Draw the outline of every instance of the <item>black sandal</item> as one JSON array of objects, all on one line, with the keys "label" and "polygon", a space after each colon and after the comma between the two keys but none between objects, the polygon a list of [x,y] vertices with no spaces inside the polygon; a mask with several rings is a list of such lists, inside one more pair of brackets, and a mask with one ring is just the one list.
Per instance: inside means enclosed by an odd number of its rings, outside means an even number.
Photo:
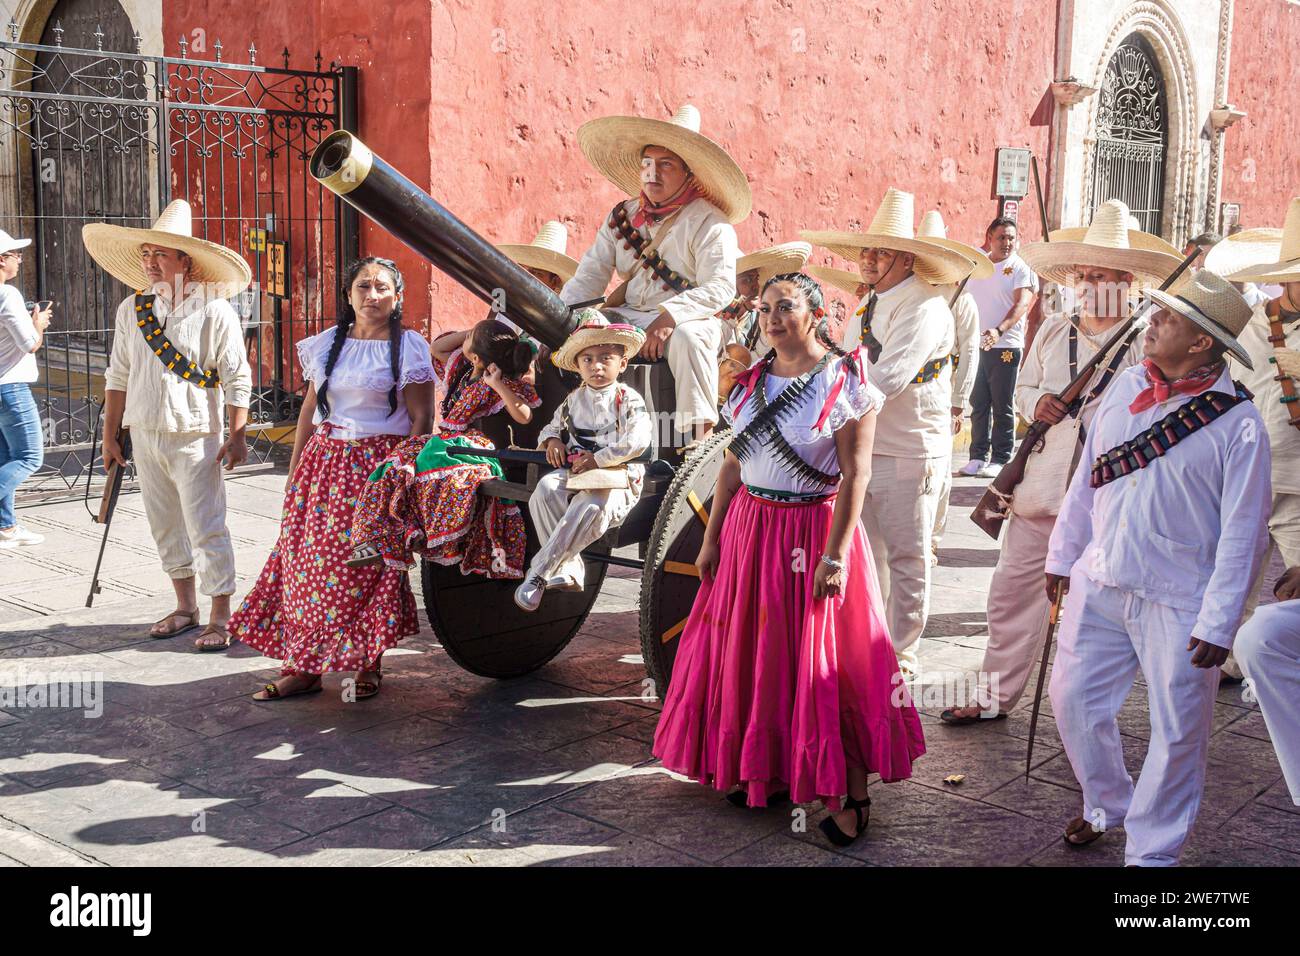
[{"label": "black sandal", "polygon": [[982,713],[973,716],[967,715],[956,715],[955,708],[942,711],[940,715],[940,721],[951,726],[963,726],[987,720],[996,720],[1007,719],[1008,713],[1000,712],[989,718],[984,717]]},{"label": "black sandal", "polygon": [[[742,788],[726,794],[725,799],[734,806],[744,809],[748,807],[748,791]],[[790,794],[788,790],[779,790],[768,795],[766,806],[767,808],[784,805],[790,802]],[[763,809],[761,806],[754,809]]]},{"label": "black sandal", "polygon": [[[870,813],[869,809],[871,802],[869,797],[861,801],[846,795],[842,808],[854,810],[856,818],[856,827],[853,835],[846,834],[837,824],[832,813],[820,822],[820,828],[829,841],[837,847],[850,847],[866,830],[868,826]],[[865,809],[866,813],[861,812]]]}]

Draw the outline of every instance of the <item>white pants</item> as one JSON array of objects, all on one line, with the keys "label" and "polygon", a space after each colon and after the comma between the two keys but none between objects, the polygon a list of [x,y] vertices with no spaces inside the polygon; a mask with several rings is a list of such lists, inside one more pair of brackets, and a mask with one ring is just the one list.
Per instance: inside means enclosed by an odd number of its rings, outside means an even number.
[{"label": "white pants", "polygon": [[[1127,834],[1126,863],[1149,866],[1175,866],[1201,803],[1218,676],[1218,668],[1194,668],[1187,647],[1197,614],[1147,601],[1130,592],[1098,585],[1079,571],[1072,573],[1049,690],[1058,728],[1070,763],[1084,793],[1083,819],[1103,830],[1123,825]],[[1147,683],[1151,731],[1149,748],[1135,787],[1126,767],[1116,717],[1129,692],[1139,665]]]},{"label": "white pants", "polygon": [[900,666],[908,677],[917,675],[917,652],[928,614],[930,575],[929,551],[945,458],[915,459],[873,455],[871,475],[863,507],[862,522],[871,547],[885,605],[888,627]]},{"label": "white pants", "polygon": [[940,483],[939,495],[936,504],[934,527],[931,540],[931,551],[937,555],[942,538],[945,532],[949,508],[949,501],[952,484],[952,469],[953,463],[951,455],[943,460],[939,477]]},{"label": "white pants", "polygon": [[1300,807],[1300,599],[1262,607],[1237,633],[1234,643],[1234,652],[1257,700],[1278,757],[1291,798]]},{"label": "white pants", "polygon": [[195,577],[194,554],[199,555],[199,591],[208,596],[233,594],[235,587],[235,564],[231,538],[226,525],[226,499],[220,464],[216,458],[223,439],[219,434],[169,433],[132,427],[130,431],[134,461],[146,515],[165,571],[173,580]]},{"label": "white pants", "polygon": [[1012,708],[1024,692],[1044,643],[1050,606],[1045,591],[1045,563],[1049,540],[1056,520],[1055,516],[1027,517],[1012,515],[1007,523],[999,558],[991,580],[986,608],[989,638],[981,670],[986,674],[997,674],[997,708],[1004,713]]},{"label": "white pants", "polygon": [[632,490],[587,490],[571,493],[566,490],[567,469],[557,469],[541,476],[528,502],[528,509],[540,543],[539,550],[532,560],[528,574],[548,578],[558,575],[567,576],[580,586],[585,585],[585,568],[579,552],[602,536],[611,528],[621,524],[638,498]]},{"label": "white pants", "polygon": [[[1271,587],[1273,582],[1267,580],[1273,547],[1277,547],[1285,568],[1300,565],[1300,494],[1273,493],[1269,523],[1270,545],[1266,552],[1244,608],[1243,622],[1248,621],[1258,605],[1261,589],[1266,586]],[[1243,675],[1235,649],[1221,669],[1230,677],[1241,679]]]},{"label": "white pants", "polygon": [[[719,353],[722,344],[723,324],[719,319],[709,318],[682,323],[677,326],[667,342],[665,357],[673,376],[676,396],[675,429],[679,432],[690,432],[698,424],[715,425],[718,420],[718,398]],[[604,310],[613,321],[624,321],[644,329],[661,316],[660,311],[646,312],[623,306]]]}]

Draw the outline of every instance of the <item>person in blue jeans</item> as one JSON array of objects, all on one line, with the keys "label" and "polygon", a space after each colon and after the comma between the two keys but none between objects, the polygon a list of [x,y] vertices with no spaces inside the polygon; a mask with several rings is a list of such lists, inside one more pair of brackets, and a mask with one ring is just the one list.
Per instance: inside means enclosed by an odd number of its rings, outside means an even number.
[{"label": "person in blue jeans", "polygon": [[30,244],[31,239],[16,239],[0,229],[0,550],[40,544],[45,538],[24,528],[18,523],[15,511],[15,492],[19,485],[39,468],[43,461],[43,438],[39,414],[29,385],[39,378],[35,353],[42,345],[44,333],[50,322],[49,310],[28,312],[22,294],[10,284],[21,268],[23,248]]}]

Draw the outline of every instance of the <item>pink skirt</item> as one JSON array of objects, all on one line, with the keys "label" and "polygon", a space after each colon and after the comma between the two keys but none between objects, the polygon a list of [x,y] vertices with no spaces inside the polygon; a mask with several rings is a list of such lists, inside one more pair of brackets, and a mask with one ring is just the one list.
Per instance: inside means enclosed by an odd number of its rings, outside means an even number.
[{"label": "pink skirt", "polygon": [[351,531],[355,507],[367,478],[400,440],[399,436],[379,436],[355,441],[330,438],[326,425],[311,436],[285,495],[279,538],[254,586],[228,624],[230,634],[266,655],[283,661],[283,675],[378,669],[381,655],[403,637],[419,633],[417,609],[406,571],[379,564],[354,569],[343,564],[353,549]]},{"label": "pink skirt", "polygon": [[926,751],[920,722],[900,673],[886,624],[870,549],[860,524],[855,522],[843,595],[821,601],[813,597],[814,574],[831,524],[834,502],[779,503],[757,498],[742,488],[731,501],[721,534],[721,556],[716,578],[702,583],[680,642],[653,749],[665,767],[723,792],[743,784],[751,806],[765,806],[769,794],[788,787],[795,802],[826,801],[834,810],[847,790],[846,768],[859,766],[889,782],[909,778],[913,761]]}]

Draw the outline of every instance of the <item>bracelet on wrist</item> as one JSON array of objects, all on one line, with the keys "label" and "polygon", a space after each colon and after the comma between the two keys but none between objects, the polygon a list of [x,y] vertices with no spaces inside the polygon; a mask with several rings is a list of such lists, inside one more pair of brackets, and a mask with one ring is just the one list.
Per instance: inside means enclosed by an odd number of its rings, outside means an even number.
[{"label": "bracelet on wrist", "polygon": [[834,570],[843,571],[846,566],[846,561],[835,559],[824,553],[821,557],[821,562]]}]

